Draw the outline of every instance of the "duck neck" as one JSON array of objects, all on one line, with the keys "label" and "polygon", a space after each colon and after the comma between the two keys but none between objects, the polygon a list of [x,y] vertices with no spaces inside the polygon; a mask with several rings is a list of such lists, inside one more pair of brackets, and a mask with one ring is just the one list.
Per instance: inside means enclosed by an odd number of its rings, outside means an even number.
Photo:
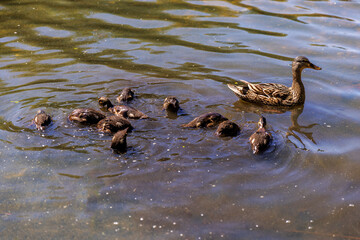
[{"label": "duck neck", "polygon": [[114,105],[109,101],[106,105],[107,109],[109,109],[114,107]]},{"label": "duck neck", "polygon": [[292,88],[293,99],[295,104],[301,104],[305,102],[305,89],[301,79],[301,76],[302,68],[298,67],[294,67],[292,68],[293,80],[292,85],[291,90]]}]

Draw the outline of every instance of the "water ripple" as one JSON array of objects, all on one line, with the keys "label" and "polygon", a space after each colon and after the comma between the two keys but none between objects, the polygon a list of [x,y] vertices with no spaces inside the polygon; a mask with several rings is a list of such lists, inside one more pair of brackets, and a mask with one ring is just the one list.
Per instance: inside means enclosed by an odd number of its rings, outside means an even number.
[{"label": "water ripple", "polygon": [[[357,62],[360,57],[359,42],[359,5],[353,1],[170,1],[37,1],[1,1],[0,8],[2,25],[0,43],[0,155],[1,205],[3,210],[0,214],[5,227],[0,229],[3,238],[43,238],[59,238],[59,231],[51,231],[56,225],[73,231],[60,231],[61,238],[118,238],[120,233],[125,239],[186,239],[239,239],[260,239],[266,237],[271,239],[308,238],[335,236],[355,238],[360,234],[357,228],[338,223],[358,221],[359,167],[358,159],[360,127],[358,69]],[[121,154],[113,152],[110,147],[112,136],[98,132],[97,127],[71,123],[67,117],[74,108],[87,107],[100,110],[97,101],[99,96],[108,96],[114,102],[124,87],[133,87],[136,97],[129,105],[149,114],[150,119],[130,120],[135,129],[127,135],[128,152]],[[305,55],[323,71],[305,70],[301,76],[307,93],[305,105],[295,109],[266,108],[240,101],[225,85],[243,79],[253,82],[274,82],[291,86],[291,61],[298,55]],[[241,126],[241,134],[234,138],[221,139],[214,135],[215,129],[185,129],[179,126],[206,112],[218,112]],[[266,117],[268,128],[274,136],[271,148],[262,155],[254,156],[247,141],[256,128],[260,114]],[[169,117],[162,109],[164,97],[175,95],[180,102],[181,110],[177,116]],[[32,121],[39,108],[51,115],[53,122],[45,131],[37,131]]]}]

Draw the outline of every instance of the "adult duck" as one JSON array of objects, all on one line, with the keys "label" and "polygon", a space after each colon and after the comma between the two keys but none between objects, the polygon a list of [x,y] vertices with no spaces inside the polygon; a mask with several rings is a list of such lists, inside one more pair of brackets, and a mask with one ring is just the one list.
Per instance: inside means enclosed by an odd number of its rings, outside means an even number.
[{"label": "adult duck", "polygon": [[303,69],[307,68],[311,68],[317,70],[321,70],[321,68],[315,65],[309,61],[307,57],[301,56],[297,56],[292,63],[292,70],[293,80],[291,88],[281,84],[271,83],[265,83],[253,84],[243,80],[239,80],[246,85],[244,86],[237,86],[232,84],[228,84],[228,87],[241,99],[248,102],[264,105],[281,106],[287,106],[289,107],[302,104],[305,102],[305,89],[301,79],[301,73]]}]

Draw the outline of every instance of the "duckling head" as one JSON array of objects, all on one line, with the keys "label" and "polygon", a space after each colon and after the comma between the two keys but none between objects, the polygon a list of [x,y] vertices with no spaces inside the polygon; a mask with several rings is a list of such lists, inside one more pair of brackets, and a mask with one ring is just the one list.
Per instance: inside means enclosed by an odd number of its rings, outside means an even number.
[{"label": "duckling head", "polygon": [[266,118],[262,116],[261,116],[258,122],[259,129],[260,128],[264,128],[266,125]]},{"label": "duckling head", "polygon": [[123,89],[120,95],[117,99],[118,102],[126,102],[130,101],[134,99],[134,92],[131,88],[127,87]]},{"label": "duckling head", "polygon": [[317,70],[321,70],[321,68],[315,65],[308,60],[309,59],[303,56],[297,56],[292,63],[292,67],[296,69],[300,68],[301,70],[305,68],[311,68]]},{"label": "duckling head", "polygon": [[99,98],[98,101],[99,105],[102,107],[104,107],[108,109],[109,108],[113,107],[113,105],[109,99],[109,98],[103,96]]},{"label": "duckling head", "polygon": [[176,112],[178,111],[180,107],[179,106],[179,101],[173,96],[168,96],[170,97],[165,98],[163,106],[163,110],[164,109],[171,112]]},{"label": "duckling head", "polygon": [[39,110],[38,109],[37,114],[45,114],[45,111],[43,110]]}]

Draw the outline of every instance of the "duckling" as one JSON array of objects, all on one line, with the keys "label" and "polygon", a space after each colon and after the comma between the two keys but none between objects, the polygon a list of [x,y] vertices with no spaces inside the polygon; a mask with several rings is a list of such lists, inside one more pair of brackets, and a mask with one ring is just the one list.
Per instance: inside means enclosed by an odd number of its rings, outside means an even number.
[{"label": "duckling", "polygon": [[111,148],[117,151],[121,152],[125,152],[127,148],[127,143],[126,139],[128,131],[127,127],[126,129],[119,131],[113,136],[111,144]]},{"label": "duckling", "polygon": [[176,113],[180,109],[179,102],[176,98],[177,97],[171,96],[165,98],[163,106],[163,110],[166,110],[167,112]]},{"label": "duckling", "polygon": [[134,99],[134,93],[131,88],[127,87],[123,89],[121,93],[117,98],[117,102],[121,103],[122,102],[128,102]]},{"label": "duckling", "polygon": [[216,126],[220,123],[224,121],[229,120],[221,115],[222,114],[217,113],[209,112],[211,113],[206,113],[201,115],[198,117],[197,117],[188,123],[187,124],[183,124],[182,127],[191,128],[199,128],[208,127],[208,128]]},{"label": "duckling", "polygon": [[104,107],[109,111],[115,114],[116,115],[121,116],[125,118],[138,119],[145,119],[149,118],[147,115],[140,111],[134,108],[124,105],[116,105],[114,106],[108,98],[103,96],[98,99],[99,105],[102,107]]},{"label": "duckling", "polygon": [[228,136],[232,137],[237,136],[240,132],[240,127],[235,123],[229,120],[228,120],[221,122],[218,127],[215,133],[217,136],[222,137],[226,137]]},{"label": "duckling", "polygon": [[81,109],[76,109],[72,111],[72,112],[68,117],[70,121],[73,121],[85,124],[95,124],[106,117],[105,115],[100,112],[90,108],[79,108]]},{"label": "duckling", "polygon": [[117,131],[125,129],[132,130],[133,128],[130,122],[124,118],[120,116],[112,115],[114,116],[110,116],[103,119],[98,122],[97,127],[99,130],[99,131],[107,133],[116,133]]},{"label": "duckling", "polygon": [[258,104],[264,105],[283,106],[287,106],[289,107],[302,104],[305,102],[305,89],[301,79],[301,73],[303,69],[307,68],[311,68],[317,70],[321,70],[321,68],[315,65],[309,61],[306,57],[302,56],[298,56],[293,60],[292,65],[292,71],[293,79],[292,86],[288,87],[282,84],[268,83],[253,84],[243,80],[239,80],[247,86],[237,86],[232,84],[228,84],[228,87],[234,92],[236,96],[245,101]]},{"label": "duckling", "polygon": [[35,116],[33,120],[33,123],[35,123],[37,129],[40,130],[45,130],[46,127],[51,124],[52,120],[50,115],[46,114],[43,110],[38,110],[36,115]]},{"label": "duckling", "polygon": [[266,125],[266,121],[265,117],[261,116],[258,122],[258,126],[259,126],[258,130],[250,136],[249,140],[251,145],[252,151],[253,149],[253,154],[257,154],[267,149],[270,144],[272,137],[270,133],[266,131],[265,127]]}]

